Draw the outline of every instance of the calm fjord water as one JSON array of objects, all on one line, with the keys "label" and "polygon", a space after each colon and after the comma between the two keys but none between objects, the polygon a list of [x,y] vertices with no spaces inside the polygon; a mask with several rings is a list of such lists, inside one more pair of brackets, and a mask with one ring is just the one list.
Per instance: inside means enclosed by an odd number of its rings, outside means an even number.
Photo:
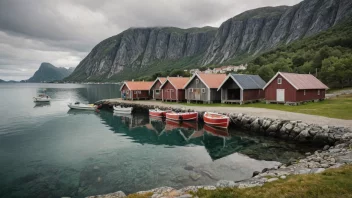
[{"label": "calm fjord water", "polygon": [[[0,197],[60,197],[64,196],[77,197],[115,192],[121,190],[127,193],[163,186],[169,186],[179,188],[190,185],[198,185],[215,184],[219,179],[232,180],[241,180],[251,177],[253,171],[274,166],[279,162],[285,162],[292,158],[300,157],[307,149],[291,144],[261,137],[250,136],[248,133],[232,130],[228,133],[190,123],[179,124],[171,122],[149,119],[148,115],[137,113],[131,116],[118,115],[108,111],[93,112],[68,110],[67,103],[77,101],[92,103],[100,99],[109,98],[115,98],[119,96],[119,85],[37,84],[0,84],[0,95],[2,99],[0,126]],[[48,104],[36,104],[32,102],[32,97],[37,95],[45,87],[47,94],[51,96],[53,100]]]}]

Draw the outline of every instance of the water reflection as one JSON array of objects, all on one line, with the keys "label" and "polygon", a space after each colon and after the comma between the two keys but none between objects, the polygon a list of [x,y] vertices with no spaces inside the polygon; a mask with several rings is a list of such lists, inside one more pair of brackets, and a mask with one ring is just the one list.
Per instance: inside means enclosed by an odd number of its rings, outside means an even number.
[{"label": "water reflection", "polygon": [[34,107],[32,108],[45,107],[49,107],[51,105],[50,102],[34,102]]},{"label": "water reflection", "polygon": [[139,113],[132,115],[114,113],[113,118],[110,112],[103,111],[99,114],[105,124],[110,126],[112,131],[116,133],[121,133],[136,142],[143,144],[161,145],[170,146],[190,146],[195,145],[204,147],[213,161],[235,153],[241,153],[249,156],[252,158],[260,160],[287,162],[292,158],[296,158],[302,155],[308,149],[306,148],[285,142],[281,142],[275,139],[271,139],[264,137],[250,135],[234,130],[215,128],[208,125],[201,125],[196,122],[178,122],[170,120],[164,120],[157,118],[149,118],[148,114]]}]

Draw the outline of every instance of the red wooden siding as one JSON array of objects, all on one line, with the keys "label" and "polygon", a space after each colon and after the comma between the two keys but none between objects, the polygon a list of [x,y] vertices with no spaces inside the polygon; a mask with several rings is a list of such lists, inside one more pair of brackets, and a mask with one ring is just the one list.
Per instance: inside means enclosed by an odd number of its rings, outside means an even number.
[{"label": "red wooden siding", "polygon": [[[278,75],[265,89],[265,99],[269,101],[276,101],[276,95],[277,89],[285,89],[285,101],[288,102],[296,102],[296,89],[289,83],[280,75]],[[277,79],[280,78],[282,79],[282,83],[280,84],[277,83]]]},{"label": "red wooden siding", "polygon": [[264,97],[264,91],[260,89],[255,89],[251,90],[244,90],[243,93],[243,101],[247,101],[256,100],[263,99]]},{"label": "red wooden siding", "polygon": [[323,89],[320,90],[320,95],[318,95],[318,90],[316,89],[309,89],[311,90],[306,90],[306,94],[304,96],[304,90],[298,90],[297,93],[297,101],[304,101],[311,100],[324,99],[325,97],[325,90]]},{"label": "red wooden siding", "polygon": [[161,85],[161,82],[158,80],[151,89],[151,93],[150,93],[154,100],[155,99],[160,100],[162,99],[162,94],[160,90],[159,94],[155,94],[155,90],[159,90]]},{"label": "red wooden siding", "polygon": [[180,89],[178,90],[178,94],[176,94],[176,90],[173,86],[168,80],[164,86],[163,86],[161,90],[163,95],[163,100],[184,101],[182,100],[185,100],[185,93],[184,89]]}]

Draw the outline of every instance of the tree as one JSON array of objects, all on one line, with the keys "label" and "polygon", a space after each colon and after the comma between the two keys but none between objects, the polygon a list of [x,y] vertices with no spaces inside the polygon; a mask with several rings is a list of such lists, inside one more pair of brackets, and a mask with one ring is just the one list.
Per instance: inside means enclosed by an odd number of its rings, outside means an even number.
[{"label": "tree", "polygon": [[264,81],[268,82],[275,74],[272,68],[271,67],[266,65],[266,66],[259,67],[261,68],[258,70],[258,74]]}]

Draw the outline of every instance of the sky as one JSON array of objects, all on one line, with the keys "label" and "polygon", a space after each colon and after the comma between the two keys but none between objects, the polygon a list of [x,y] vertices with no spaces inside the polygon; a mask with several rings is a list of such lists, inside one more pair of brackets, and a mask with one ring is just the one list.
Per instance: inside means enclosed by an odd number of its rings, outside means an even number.
[{"label": "sky", "polygon": [[58,67],[76,67],[79,63],[91,50],[97,44],[104,39],[117,34],[131,27],[173,26],[183,28],[208,26],[219,27],[225,20],[250,9],[267,6],[293,5],[298,3],[302,0],[30,0],[0,0],[0,79],[7,80],[24,80],[32,76],[42,62],[48,62]]}]

